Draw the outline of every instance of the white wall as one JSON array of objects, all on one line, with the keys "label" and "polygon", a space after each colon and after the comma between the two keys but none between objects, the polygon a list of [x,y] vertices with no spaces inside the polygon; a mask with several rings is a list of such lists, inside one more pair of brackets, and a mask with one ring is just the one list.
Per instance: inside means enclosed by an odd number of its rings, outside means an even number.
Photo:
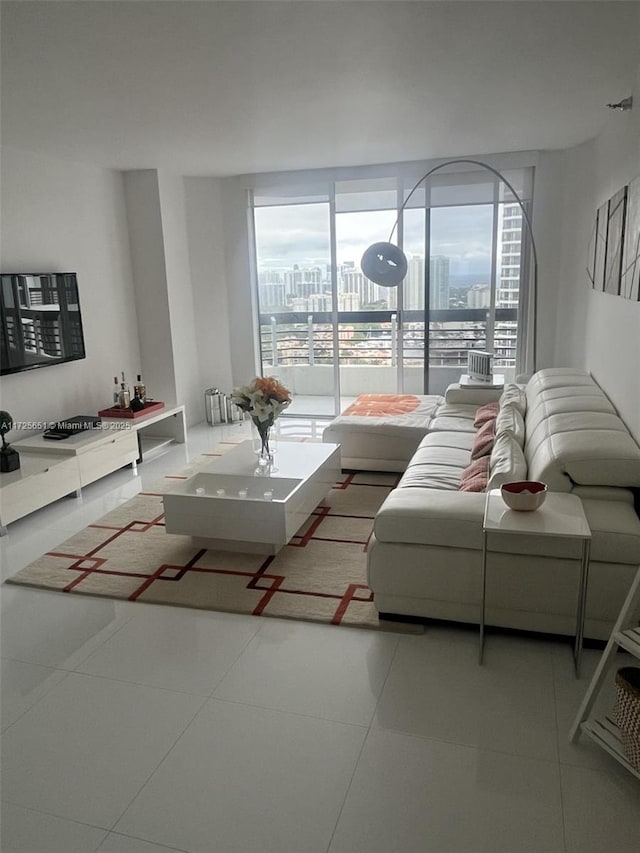
[{"label": "white wall", "polygon": [[246,189],[242,178],[228,178],[222,180],[222,198],[224,213],[225,259],[227,272],[229,321],[231,330],[230,349],[232,376],[234,386],[247,383],[259,372],[259,351],[254,327],[255,299],[251,284],[252,277],[248,247],[250,236],[248,225],[247,200]]},{"label": "white wall", "polygon": [[564,154],[560,151],[539,152],[535,173],[534,198],[532,221],[538,256],[537,350],[536,370],[555,365],[555,347],[557,332],[557,322],[561,283],[558,272],[562,256],[562,199],[564,175]]},{"label": "white wall", "polygon": [[[60,161],[4,146],[1,153],[2,186],[1,207],[3,272],[77,272],[87,357],[83,360],[5,376],[0,381],[0,404],[18,421],[49,421],[80,414],[94,414],[112,401],[113,376],[124,369],[130,376],[140,362],[122,173],[65,161]],[[8,440],[16,440],[19,434],[12,432]]]},{"label": "white wall", "polygon": [[640,303],[596,291],[591,288],[586,275],[587,251],[597,209],[624,185],[640,174],[640,65],[634,87],[634,108],[628,112],[607,112],[603,129],[595,139],[565,152],[565,189],[563,203],[562,252],[560,270],[561,284],[554,360],[556,364],[572,366],[588,370],[605,390],[636,439],[640,442]]},{"label": "white wall", "polygon": [[142,357],[142,371],[148,394],[171,405],[185,404],[187,423],[195,423],[203,419],[202,391],[196,334],[195,315],[187,232],[184,185],[181,177],[166,171],[151,169],[125,172],[125,181],[135,295],[138,311],[138,327]]},{"label": "white wall", "polygon": [[194,305],[194,328],[201,388],[217,387],[227,394],[233,386],[231,365],[230,344],[231,335],[229,322],[224,240],[224,220],[221,179],[213,178],[184,178],[186,213],[186,223]]},{"label": "white wall", "polygon": [[202,390],[200,379],[200,368],[197,349],[194,304],[187,234],[184,185],[182,177],[165,171],[158,172],[168,302],[170,322],[170,327],[177,402],[185,404],[188,424],[203,420]]},{"label": "white wall", "polygon": [[177,404],[173,351],[171,342],[167,280],[164,255],[164,243],[157,172],[153,170],[137,170],[124,173],[128,224],[130,236],[134,291],[138,317],[138,327],[135,334],[139,337],[141,358],[139,367],[133,371],[142,373],[148,395],[169,405]]}]

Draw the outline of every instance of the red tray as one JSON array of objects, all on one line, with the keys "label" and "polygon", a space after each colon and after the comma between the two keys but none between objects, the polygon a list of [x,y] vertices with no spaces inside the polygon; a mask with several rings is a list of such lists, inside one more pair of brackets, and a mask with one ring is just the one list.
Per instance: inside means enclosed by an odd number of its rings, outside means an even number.
[{"label": "red tray", "polygon": [[132,419],[146,415],[164,408],[164,402],[155,401],[155,402],[146,403],[143,409],[135,412],[131,409],[122,409],[118,407],[112,407],[98,411],[98,416],[105,418],[119,418],[117,419],[127,418]]}]

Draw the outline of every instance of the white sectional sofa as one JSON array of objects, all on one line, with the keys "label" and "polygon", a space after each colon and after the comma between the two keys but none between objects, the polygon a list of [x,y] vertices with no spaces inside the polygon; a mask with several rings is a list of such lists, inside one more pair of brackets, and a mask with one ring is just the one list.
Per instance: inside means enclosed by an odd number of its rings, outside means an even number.
[{"label": "white sectional sofa", "polygon": [[[591,559],[586,611],[585,637],[607,639],[640,560],[640,521],[634,507],[634,489],[640,488],[640,450],[603,391],[587,373],[560,368],[541,370],[524,386],[508,386],[501,396],[495,444],[489,458],[489,489],[511,480],[534,479],[547,483],[550,490],[580,495],[592,532]],[[410,459],[397,488],[389,495],[377,515],[368,552],[368,580],[379,613],[477,623],[481,597],[482,525],[485,493],[459,491],[461,474],[469,464],[476,431],[473,418],[486,396],[453,387],[436,404],[424,427],[425,434]],[[580,543],[575,540],[503,535],[492,547],[487,590],[487,625],[574,635],[579,578]],[[324,432],[326,440],[333,440],[340,423]]]}]

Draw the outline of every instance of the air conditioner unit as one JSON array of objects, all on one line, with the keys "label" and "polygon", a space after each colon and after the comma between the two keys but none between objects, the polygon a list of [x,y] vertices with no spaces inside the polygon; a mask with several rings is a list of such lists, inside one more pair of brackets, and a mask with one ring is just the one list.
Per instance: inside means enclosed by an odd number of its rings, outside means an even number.
[{"label": "air conditioner unit", "polygon": [[468,352],[468,372],[469,376],[472,380],[489,382],[493,382],[493,377],[492,360],[494,356],[492,353],[473,350]]}]

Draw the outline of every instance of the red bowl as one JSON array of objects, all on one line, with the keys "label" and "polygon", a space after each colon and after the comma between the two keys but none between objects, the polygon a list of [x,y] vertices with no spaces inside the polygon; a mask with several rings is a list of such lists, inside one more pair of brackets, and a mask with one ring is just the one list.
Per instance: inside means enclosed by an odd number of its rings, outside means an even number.
[{"label": "red bowl", "polygon": [[518,481],[514,482],[506,483],[501,487],[502,498],[509,508],[518,511],[532,511],[537,509],[545,502],[547,491],[547,484],[537,481]]}]

